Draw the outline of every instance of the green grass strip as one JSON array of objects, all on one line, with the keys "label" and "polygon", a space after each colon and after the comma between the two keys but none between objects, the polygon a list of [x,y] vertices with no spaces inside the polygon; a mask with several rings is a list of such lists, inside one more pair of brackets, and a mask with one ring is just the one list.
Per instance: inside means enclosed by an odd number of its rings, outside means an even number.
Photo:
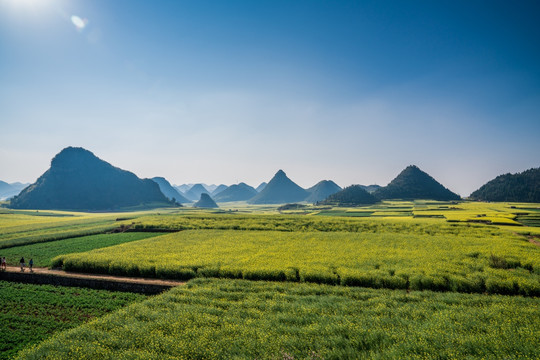
[{"label": "green grass strip", "polygon": [[32,258],[36,267],[50,267],[52,264],[52,259],[59,255],[73,253],[79,253],[121,244],[162,235],[162,233],[156,233],[147,232],[143,233],[124,233],[102,234],[72,238],[34,244],[18,246],[5,249],[0,249],[0,258],[5,256],[8,264],[14,266],[18,266],[20,257],[24,257],[27,262]]}]

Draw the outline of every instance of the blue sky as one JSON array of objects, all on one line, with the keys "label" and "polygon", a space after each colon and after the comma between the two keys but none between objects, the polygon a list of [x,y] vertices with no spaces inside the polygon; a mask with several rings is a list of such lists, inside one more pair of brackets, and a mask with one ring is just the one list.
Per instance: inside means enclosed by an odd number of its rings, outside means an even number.
[{"label": "blue sky", "polygon": [[0,180],[32,182],[49,167],[50,159],[65,146],[83,146],[114,165],[129,170],[141,177],[164,176],[174,184],[201,182],[230,184],[243,181],[255,186],[270,179],[281,168],[295,181],[306,188],[323,179],[332,179],[342,186],[356,183],[385,185],[406,166],[414,163],[455,192],[465,196],[498,174],[540,167],[540,5],[534,1],[417,1],[397,2],[375,1],[275,1],[0,0]]}]

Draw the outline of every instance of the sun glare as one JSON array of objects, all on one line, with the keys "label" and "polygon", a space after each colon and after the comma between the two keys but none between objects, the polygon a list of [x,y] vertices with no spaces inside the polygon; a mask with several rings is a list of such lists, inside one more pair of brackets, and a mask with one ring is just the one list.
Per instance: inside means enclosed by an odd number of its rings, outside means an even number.
[{"label": "sun glare", "polygon": [[46,6],[51,3],[51,0],[0,0],[0,2],[6,3],[12,6],[21,7],[32,8],[36,8]]}]

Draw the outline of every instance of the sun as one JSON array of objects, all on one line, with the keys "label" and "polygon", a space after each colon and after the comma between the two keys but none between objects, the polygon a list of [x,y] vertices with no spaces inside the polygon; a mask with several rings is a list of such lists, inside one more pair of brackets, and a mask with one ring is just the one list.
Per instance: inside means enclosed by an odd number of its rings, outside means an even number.
[{"label": "sun", "polygon": [[53,1],[54,0],[0,0],[0,4],[5,4],[10,6],[11,7],[18,8],[37,9],[49,6]]}]

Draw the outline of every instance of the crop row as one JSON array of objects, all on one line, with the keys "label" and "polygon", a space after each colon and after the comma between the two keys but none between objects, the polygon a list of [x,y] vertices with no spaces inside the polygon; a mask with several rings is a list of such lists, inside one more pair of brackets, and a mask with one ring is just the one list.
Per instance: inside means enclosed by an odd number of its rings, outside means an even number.
[{"label": "crop row", "polygon": [[478,237],[477,229],[471,228],[473,236],[427,235],[396,233],[299,232],[203,230],[185,231],[78,254],[63,255],[52,260],[55,266],[63,265],[65,270],[114,274],[121,275],[184,279],[204,277],[239,278],[257,280],[297,281],[382,288],[512,294],[540,296],[540,248],[531,244],[521,237],[507,233],[491,234],[486,228],[486,237]]},{"label": "crop row", "polygon": [[432,359],[539,359],[538,334],[540,330],[538,318],[539,304],[535,298],[475,295],[452,293],[414,292],[337,287],[323,285],[199,279],[161,295],[133,305],[90,323],[62,333],[32,349],[23,352],[18,359],[163,359]]},{"label": "crop row", "polygon": [[2,327],[0,334],[0,351],[3,359],[10,359],[20,350],[29,345],[36,344],[49,337],[53,333],[72,328],[90,320],[120,308],[131,302],[146,299],[143,295],[76,288],[67,288],[44,285],[32,285],[0,281],[0,323]]},{"label": "crop row", "polygon": [[437,235],[435,234],[454,235],[466,234],[471,237],[475,236],[482,237],[492,233],[500,233],[498,228],[481,225],[462,224],[458,223],[452,224],[436,219],[394,218],[390,219],[380,218],[375,219],[367,217],[357,218],[292,215],[270,215],[266,214],[252,215],[231,213],[219,214],[201,213],[203,214],[166,214],[146,216],[133,220],[132,231],[173,231],[206,229],[272,231],[294,232],[301,231],[344,232],[378,233],[382,232]]},{"label": "crop row", "polygon": [[27,225],[8,229],[3,229],[0,238],[0,249],[29,244],[52,241],[79,236],[83,236],[97,234],[112,230],[121,224],[113,219],[86,219],[84,220],[78,220],[70,222],[62,222],[54,223],[48,227],[44,227],[40,224]]}]

